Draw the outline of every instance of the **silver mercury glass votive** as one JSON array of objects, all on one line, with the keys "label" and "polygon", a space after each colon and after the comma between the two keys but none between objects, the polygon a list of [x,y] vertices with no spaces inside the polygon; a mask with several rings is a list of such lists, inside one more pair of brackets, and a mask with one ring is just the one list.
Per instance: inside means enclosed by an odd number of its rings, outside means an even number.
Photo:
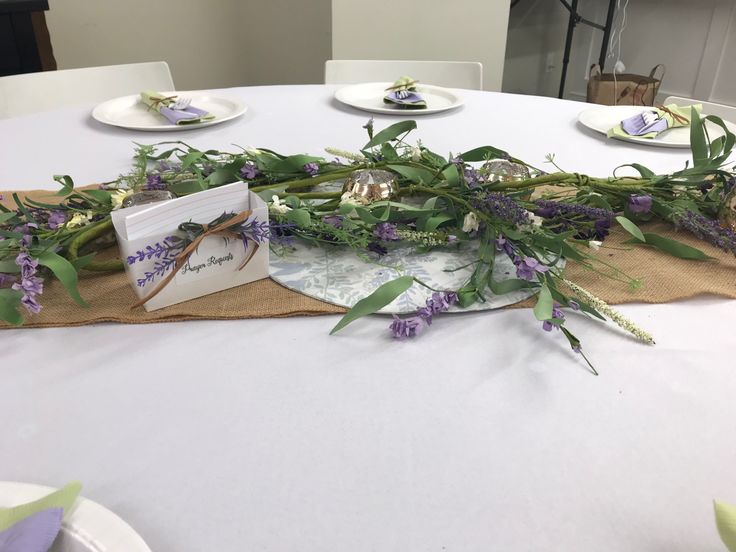
[{"label": "silver mercury glass votive", "polygon": [[130,195],[123,200],[122,207],[124,208],[158,202],[175,198],[172,193],[166,190],[145,190]]},{"label": "silver mercury glass votive", "polygon": [[349,192],[355,196],[361,197],[370,202],[388,199],[394,195],[398,190],[398,184],[396,176],[392,172],[379,169],[360,169],[351,173],[346,180],[343,188],[343,192]]},{"label": "silver mercury glass votive", "polygon": [[496,181],[506,182],[522,180],[530,178],[530,173],[528,167],[524,165],[501,159],[487,161],[483,166],[481,170],[484,174],[487,181],[495,182]]}]

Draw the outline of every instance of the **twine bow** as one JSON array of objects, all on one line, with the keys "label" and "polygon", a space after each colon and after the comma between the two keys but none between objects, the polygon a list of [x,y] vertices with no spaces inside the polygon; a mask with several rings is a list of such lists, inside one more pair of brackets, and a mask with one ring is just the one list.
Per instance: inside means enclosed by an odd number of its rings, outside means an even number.
[{"label": "twine bow", "polygon": [[[252,215],[252,210],[247,210],[237,214],[225,221],[212,227],[206,224],[202,225],[203,231],[187,246],[177,255],[173,268],[169,274],[147,295],[139,300],[130,307],[134,309],[149,301],[165,288],[176,275],[181,267],[185,264],[201,243],[206,237],[214,235],[221,235],[240,238],[240,234],[231,230],[232,227],[237,226],[245,222]],[[251,251],[237,268],[238,271],[243,269],[251,260],[259,248],[259,244],[255,243]],[[247,242],[245,245],[247,250]]]},{"label": "twine bow", "polygon": [[667,113],[675,120],[681,124],[686,125],[690,123],[689,119],[679,114],[674,112],[663,105],[658,105],[657,107],[658,109]]},{"label": "twine bow", "polygon": [[165,97],[150,97],[151,104],[149,105],[149,109],[154,109],[158,110],[161,105],[167,106],[169,102],[177,100],[177,95]]}]

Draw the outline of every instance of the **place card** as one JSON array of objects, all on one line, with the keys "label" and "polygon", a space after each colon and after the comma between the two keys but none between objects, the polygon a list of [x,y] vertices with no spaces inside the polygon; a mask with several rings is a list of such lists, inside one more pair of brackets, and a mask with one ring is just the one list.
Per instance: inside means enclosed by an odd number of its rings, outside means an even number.
[{"label": "place card", "polygon": [[[128,277],[147,312],[264,278],[269,276],[268,208],[262,199],[248,189],[247,183],[239,182],[171,200],[121,209],[111,214]],[[187,234],[179,228],[181,223],[205,224],[210,232],[222,227],[220,232],[208,233],[188,251],[183,240]],[[241,216],[241,223],[227,228],[227,222],[219,226],[215,221],[252,211]],[[175,275],[171,274],[178,264]],[[251,230],[241,232],[245,227]]]}]

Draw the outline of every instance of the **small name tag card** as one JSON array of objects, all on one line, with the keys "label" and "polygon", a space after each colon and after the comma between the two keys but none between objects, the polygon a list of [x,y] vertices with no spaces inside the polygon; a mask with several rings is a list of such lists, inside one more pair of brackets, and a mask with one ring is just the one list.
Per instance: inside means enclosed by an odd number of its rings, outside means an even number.
[{"label": "small name tag card", "polygon": [[[255,194],[248,190],[247,184],[241,182],[223,186],[176,199],[117,210],[112,213],[112,220],[127,273],[144,308],[150,311],[268,277],[269,273],[268,212],[266,204]],[[186,222],[188,232],[178,228]]]}]

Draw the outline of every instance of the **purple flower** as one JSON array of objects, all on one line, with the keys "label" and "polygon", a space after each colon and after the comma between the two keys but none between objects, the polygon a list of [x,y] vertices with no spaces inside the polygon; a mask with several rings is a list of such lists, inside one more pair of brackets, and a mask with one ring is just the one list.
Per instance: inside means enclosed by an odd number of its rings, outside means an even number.
[{"label": "purple flower", "polygon": [[427,300],[425,306],[419,309],[415,315],[404,319],[394,315],[394,319],[390,327],[394,338],[401,339],[418,335],[431,324],[434,315],[447,311],[453,304],[457,303],[458,299],[457,293],[451,291],[449,292],[434,292],[431,297]]},{"label": "purple flower", "polygon": [[366,123],[362,128],[366,129],[370,135],[373,133],[374,122],[374,118],[370,117]]},{"label": "purple flower", "polygon": [[427,328],[428,322],[422,317],[418,315],[403,319],[395,315],[394,314],[390,329],[394,338],[403,340],[410,337],[414,337],[418,335]]},{"label": "purple flower", "polygon": [[507,256],[513,260],[517,258],[516,252],[513,247],[503,235],[499,235],[495,242],[497,251],[504,251],[507,255]]},{"label": "purple flower", "polygon": [[703,240],[708,242],[722,250],[736,255],[736,233],[730,227],[721,227],[718,221],[708,219],[707,217],[691,211],[687,211],[684,213],[678,213],[673,218],[676,227],[683,228]]},{"label": "purple flower", "polygon": [[63,211],[55,210],[50,215],[48,219],[48,225],[49,229],[55,230],[61,226],[66,222],[66,215]]},{"label": "purple flower", "polygon": [[372,252],[377,254],[379,257],[387,254],[388,250],[377,242],[372,242],[367,245],[367,249]]},{"label": "purple flower", "polygon": [[343,217],[338,215],[331,215],[323,217],[322,221],[326,224],[338,229],[342,228],[343,221]]},{"label": "purple flower", "polygon": [[10,285],[14,283],[16,279],[14,275],[6,273],[0,273],[0,289],[10,287]]},{"label": "purple flower", "polygon": [[518,278],[530,281],[534,281],[538,273],[544,273],[548,271],[549,267],[541,263],[534,257],[525,256],[523,260],[519,260],[516,264],[517,269],[516,273]]},{"label": "purple flower", "polygon": [[570,307],[571,308],[575,311],[576,311],[580,310],[580,306],[576,301],[572,300],[571,299],[568,303]]},{"label": "purple flower", "polygon": [[146,180],[146,184],[142,187],[146,190],[165,190],[166,186],[163,182],[161,178],[160,174],[155,173],[147,174]]},{"label": "purple flower", "polygon": [[311,176],[316,176],[319,172],[320,168],[318,164],[313,162],[310,162],[303,165],[303,170],[308,174]]},{"label": "purple flower", "polygon": [[36,301],[35,297],[31,295],[25,294],[21,299],[21,303],[30,313],[34,314],[38,314],[41,310],[41,305]]},{"label": "purple flower", "polygon": [[450,159],[450,163],[457,166],[462,166],[464,163],[463,159],[459,156],[456,156]]},{"label": "purple flower", "polygon": [[474,188],[479,186],[482,182],[479,172],[475,169],[471,167],[466,167],[463,172],[463,176],[466,183],[470,188]]},{"label": "purple flower", "polygon": [[260,175],[260,171],[254,163],[246,163],[240,170],[240,175],[243,179],[248,180],[256,179],[255,178]]},{"label": "purple flower", "polygon": [[397,233],[397,226],[391,223],[384,222],[378,224],[374,227],[373,234],[380,239],[384,241],[398,241],[401,239]]},{"label": "purple flower", "polygon": [[22,278],[29,278],[35,274],[38,265],[38,261],[32,257],[25,251],[18,254],[15,260],[16,265],[21,268],[21,272]]},{"label": "purple flower", "polygon": [[33,276],[22,278],[20,283],[14,283],[11,288],[17,291],[22,291],[26,294],[30,295],[43,294],[43,281],[40,277]]},{"label": "purple flower", "polygon": [[457,242],[458,240],[457,236],[452,234],[451,234],[447,236],[447,243],[449,244],[453,244]]},{"label": "purple flower", "polygon": [[530,220],[528,212],[512,198],[502,193],[488,192],[480,192],[472,201],[473,206],[477,209],[505,221],[515,225],[522,225],[529,224]]},{"label": "purple flower", "polygon": [[[564,320],[565,316],[563,312],[559,309],[559,304],[555,303],[553,307],[552,314],[552,320]],[[553,323],[549,320],[543,321],[543,329],[546,331],[550,331],[554,328],[559,329],[559,325]]]},{"label": "purple flower", "polygon": [[652,206],[652,197],[648,195],[630,195],[628,202],[628,207],[631,212],[637,214],[642,214],[646,213],[650,211]]},{"label": "purple flower", "polygon": [[26,251],[23,251],[16,256],[15,263],[21,268],[21,282],[12,284],[12,289],[24,292],[20,302],[27,310],[33,314],[40,312],[41,307],[36,300],[36,295],[43,293],[43,280],[35,275],[38,264],[38,261],[29,255]]}]

